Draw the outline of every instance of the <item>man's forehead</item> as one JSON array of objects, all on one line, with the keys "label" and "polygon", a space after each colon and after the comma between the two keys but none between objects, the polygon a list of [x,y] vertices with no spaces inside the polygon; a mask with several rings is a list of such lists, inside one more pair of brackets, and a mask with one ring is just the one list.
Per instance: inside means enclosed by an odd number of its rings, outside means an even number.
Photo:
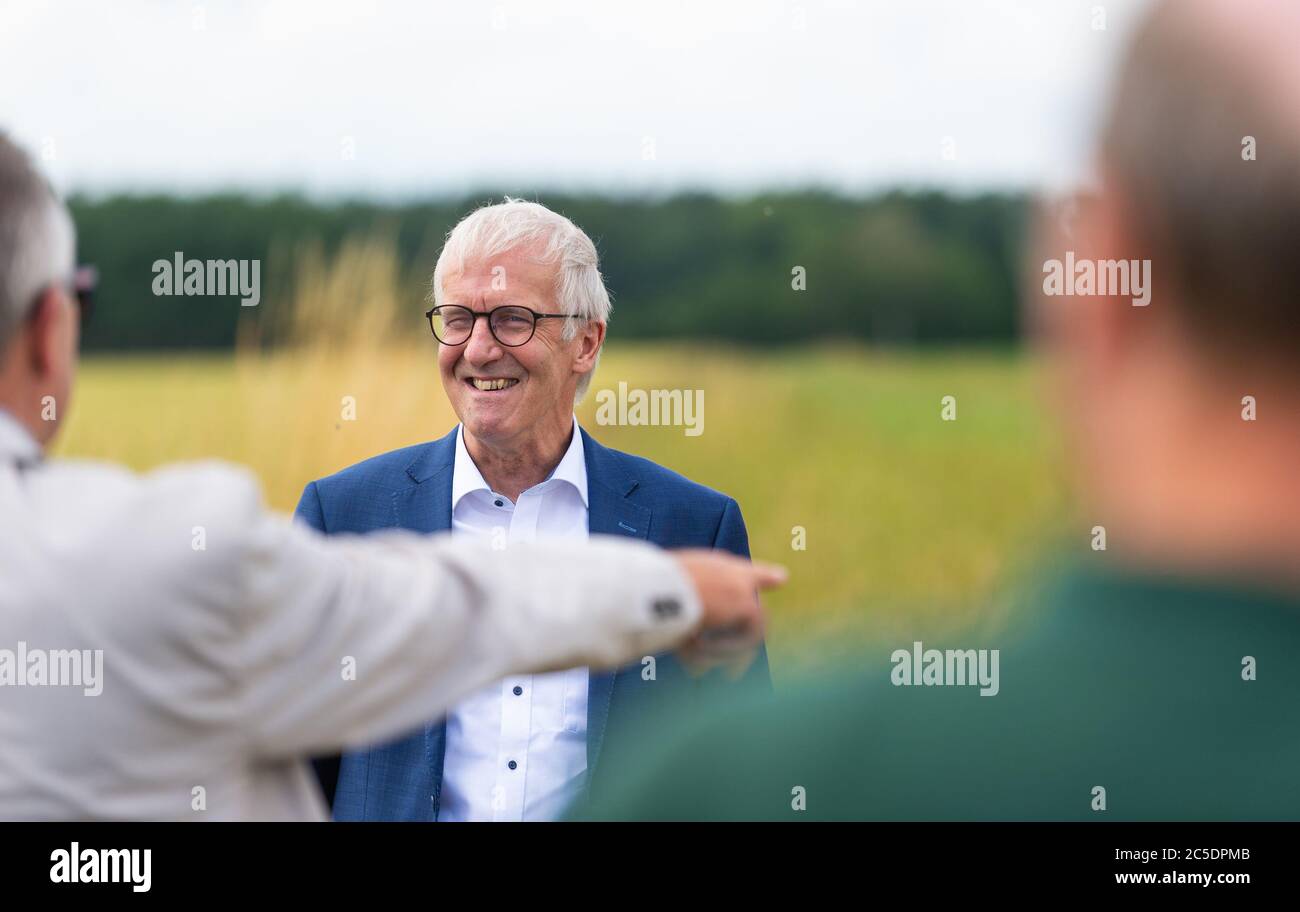
[{"label": "man's forehead", "polygon": [[448,288],[453,284],[485,291],[504,291],[514,287],[530,288],[546,295],[553,290],[557,274],[555,265],[541,262],[524,251],[508,251],[499,255],[470,257],[448,271],[445,281]]}]

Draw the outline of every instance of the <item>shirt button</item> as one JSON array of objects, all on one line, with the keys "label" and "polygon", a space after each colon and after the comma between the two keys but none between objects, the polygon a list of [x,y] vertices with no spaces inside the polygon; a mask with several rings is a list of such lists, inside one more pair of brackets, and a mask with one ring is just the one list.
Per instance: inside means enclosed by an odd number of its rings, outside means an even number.
[{"label": "shirt button", "polygon": [[517,762],[513,760],[509,760],[508,765],[509,769],[513,770],[517,768]]},{"label": "shirt button", "polygon": [[523,691],[521,686],[516,685],[513,689],[513,694],[517,696],[522,695]]},{"label": "shirt button", "polygon": [[495,506],[500,507],[504,506],[504,502],[499,499],[494,501]]}]

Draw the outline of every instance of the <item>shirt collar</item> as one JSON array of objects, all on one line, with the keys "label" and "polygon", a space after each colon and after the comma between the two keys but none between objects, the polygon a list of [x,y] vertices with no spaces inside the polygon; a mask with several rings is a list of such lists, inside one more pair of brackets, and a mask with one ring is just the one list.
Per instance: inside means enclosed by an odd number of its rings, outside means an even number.
[{"label": "shirt collar", "polygon": [[43,454],[40,446],[23,425],[4,410],[0,408],[0,461],[16,463],[20,465],[32,465],[41,461]]},{"label": "shirt collar", "polygon": [[[583,502],[584,506],[588,506],[588,490],[585,451],[580,430],[575,416],[570,444],[560,462],[543,484],[552,480],[568,483],[577,491]],[[452,510],[468,494],[480,490],[493,493],[468,452],[464,440],[464,429],[462,424],[458,429],[456,443],[452,482]]]}]

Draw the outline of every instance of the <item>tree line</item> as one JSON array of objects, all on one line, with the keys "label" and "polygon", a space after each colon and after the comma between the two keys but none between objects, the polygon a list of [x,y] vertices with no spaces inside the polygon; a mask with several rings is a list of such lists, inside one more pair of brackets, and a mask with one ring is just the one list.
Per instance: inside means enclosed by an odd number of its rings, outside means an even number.
[{"label": "tree line", "polygon": [[[694,192],[655,199],[549,194],[534,198],[572,218],[596,241],[614,304],[612,326],[620,338],[684,337],[769,345],[831,339],[907,345],[1012,341],[1018,332],[1018,254],[1026,213],[1026,199],[1009,194],[957,197],[937,192],[892,192],[857,198],[817,191],[798,191],[735,199]],[[462,198],[400,203],[315,201],[300,197],[118,195],[104,198],[74,197],[70,202],[79,230],[79,258],[100,270],[96,312],[83,340],[87,350],[232,347],[244,321],[258,325],[258,337],[274,345],[299,243],[316,242],[328,257],[350,238],[382,236],[389,239],[401,269],[400,291],[411,300],[413,331],[423,331],[420,305],[444,235],[466,212],[501,195],[477,194]],[[259,261],[262,287],[257,307],[241,307],[238,297],[159,295],[155,285],[157,261],[173,261],[177,253],[202,261]]]}]

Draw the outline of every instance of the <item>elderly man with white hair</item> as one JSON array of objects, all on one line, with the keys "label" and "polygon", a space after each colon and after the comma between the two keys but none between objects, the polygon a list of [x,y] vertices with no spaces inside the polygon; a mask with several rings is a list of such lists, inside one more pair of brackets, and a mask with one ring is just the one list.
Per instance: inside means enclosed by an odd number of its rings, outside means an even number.
[{"label": "elderly man with white hair", "polygon": [[[471,213],[451,231],[435,266],[430,321],[443,387],[461,423],[439,440],[380,455],[308,485],[298,506],[298,517],[325,533],[363,533],[394,527],[487,539],[498,547],[541,540],[578,543],[594,534],[614,535],[668,547],[706,547],[748,556],[747,533],[736,501],[653,463],[603,447],[577,424],[573,408],[589,386],[604,340],[611,306],[592,240],[571,221],[539,204],[509,198]],[[617,776],[621,761],[657,739],[663,725],[708,689],[739,684],[693,676],[671,657],[649,655],[614,675],[582,667],[538,675],[515,674],[483,689],[399,740],[317,763],[337,820],[515,821],[552,819]],[[767,663],[760,644],[739,683],[768,686]]]},{"label": "elderly man with white hair", "polygon": [[44,458],[69,405],[87,289],[76,283],[74,222],[29,158],[0,132],[0,819],[324,819],[325,808],[306,761],[310,755],[393,736],[505,673],[548,670],[581,661],[613,668],[650,650],[683,644],[701,627],[728,630],[739,621],[762,627],[754,587],[764,582],[764,569],[706,552],[667,555],[641,543],[616,540],[495,550],[477,542],[394,532],[382,537],[326,539],[264,510],[256,479],[244,469],[216,463],[167,467],[142,476],[111,465]]}]

